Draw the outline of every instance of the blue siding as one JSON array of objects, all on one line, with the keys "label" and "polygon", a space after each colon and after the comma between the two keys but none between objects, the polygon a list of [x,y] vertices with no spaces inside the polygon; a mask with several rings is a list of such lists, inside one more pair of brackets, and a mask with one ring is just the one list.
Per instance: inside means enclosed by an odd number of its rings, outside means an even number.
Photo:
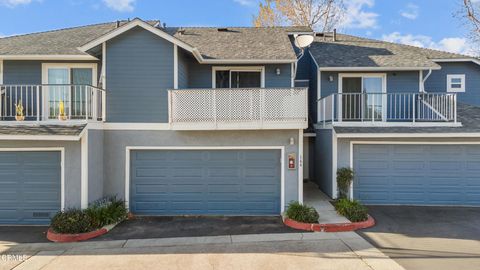
[{"label": "blue siding", "polygon": [[309,117],[311,118],[308,120],[313,122],[311,123],[316,123],[317,121],[318,112],[317,112],[318,88],[317,67],[310,54],[309,54],[304,57],[310,58],[309,59],[309,74],[310,78],[309,83],[309,91],[308,95],[309,103],[308,102],[309,110]]},{"label": "blue siding", "polygon": [[[322,98],[338,92],[338,72],[321,72],[321,89],[320,94]],[[333,81],[330,81],[329,78],[331,76],[333,77]]]},{"label": "blue siding", "polygon": [[188,52],[187,52],[180,48],[178,48],[178,88],[180,89],[189,87],[189,72],[188,65],[190,60],[189,57]]},{"label": "blue siding", "polygon": [[354,169],[355,173],[354,188],[354,197],[368,204],[402,204],[425,205],[480,205],[480,146],[476,145],[355,145],[354,150]]},{"label": "blue siding", "polygon": [[433,71],[431,75],[427,80],[425,84],[425,90],[428,92],[447,92],[447,74],[465,74],[465,84],[466,88],[464,93],[458,93],[457,96],[459,102],[480,106],[480,66],[474,63],[468,62],[461,62],[457,63],[439,63],[442,67],[442,69]]},{"label": "blue siding", "polygon": [[[265,65],[265,86],[266,88],[273,87],[291,87],[292,78],[291,75],[291,64],[279,64],[277,65]],[[280,70],[280,75],[276,75],[276,69],[279,68]]]},{"label": "blue siding", "polygon": [[61,193],[60,192],[61,180],[60,171],[61,173],[60,152],[0,152],[0,224],[48,224],[55,213],[60,210]]},{"label": "blue siding", "polygon": [[168,100],[167,89],[173,89],[173,44],[145,30],[135,28],[107,42],[107,65],[106,69],[107,85],[107,121],[112,122],[168,122]]},{"label": "blue siding", "polygon": [[403,71],[401,72],[387,72],[387,93],[419,93],[419,71]]},{"label": "blue siding", "polygon": [[4,84],[42,84],[42,67],[40,61],[4,61],[3,66],[3,80]]},{"label": "blue siding", "polygon": [[280,152],[275,150],[217,150],[203,151],[191,150],[169,151],[136,151],[132,152],[130,208],[133,213],[147,215],[199,215],[262,215],[269,214],[276,215],[280,214]]},{"label": "blue siding", "polygon": [[323,192],[329,196],[333,197],[332,189],[333,169],[333,154],[332,143],[333,135],[331,129],[316,129],[315,148],[315,154],[314,159],[312,163],[315,168],[315,181]]}]

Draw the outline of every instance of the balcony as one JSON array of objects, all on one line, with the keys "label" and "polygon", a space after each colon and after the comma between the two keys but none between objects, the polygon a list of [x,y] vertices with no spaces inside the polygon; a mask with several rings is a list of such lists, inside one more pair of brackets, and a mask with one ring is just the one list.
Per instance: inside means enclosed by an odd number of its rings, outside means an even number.
[{"label": "balcony", "polygon": [[461,125],[457,121],[457,98],[455,93],[336,93],[318,100],[318,124],[325,126],[330,125],[355,126],[365,126],[370,125],[387,126],[391,125],[404,126],[412,125],[425,126]]},{"label": "balcony", "polygon": [[169,90],[169,122],[172,129],[177,130],[228,130],[251,129],[303,129],[308,127],[307,88],[228,88],[226,89],[189,89]]},{"label": "balcony", "polygon": [[104,103],[105,101],[105,91],[99,88],[89,85],[47,85],[0,85],[0,123],[14,123],[37,122],[52,124],[57,123],[65,123],[91,121],[102,121],[105,117]]}]

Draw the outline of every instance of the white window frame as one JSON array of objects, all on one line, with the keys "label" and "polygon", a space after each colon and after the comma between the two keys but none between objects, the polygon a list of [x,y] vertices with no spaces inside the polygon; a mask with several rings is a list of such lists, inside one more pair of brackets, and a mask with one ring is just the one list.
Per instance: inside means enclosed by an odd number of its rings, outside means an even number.
[{"label": "white window frame", "polygon": [[[261,88],[265,88],[265,67],[263,66],[213,66],[212,69],[212,88],[216,88],[216,72],[219,71],[225,71],[227,70],[231,72],[259,72],[261,73],[260,80],[261,80],[260,85]],[[231,88],[231,74],[230,77],[229,88]]]},{"label": "white window frame", "polygon": [[[382,93],[385,94],[387,93],[387,73],[339,73],[338,76],[338,93],[342,93],[343,91],[343,78],[361,78],[362,80],[361,93],[364,93],[363,88],[364,78],[381,78],[382,80]],[[383,106],[382,109],[382,121],[386,121],[387,111],[387,106]],[[338,100],[339,104],[338,116],[340,120],[342,116],[343,107],[342,109],[342,103],[339,98]],[[387,96],[383,95],[382,101],[384,105],[385,104],[387,103]]]},{"label": "white window frame", "polygon": [[[465,74],[447,74],[447,92],[457,93],[460,92],[465,92]],[[461,87],[459,88],[453,88],[452,85],[453,84],[452,81],[454,79],[460,79],[461,81]]]},{"label": "white window frame", "polygon": [[[92,86],[97,86],[98,82],[98,63],[42,63],[42,84],[47,85],[48,83],[48,69],[68,69],[68,76],[69,84],[71,84],[71,69],[78,68],[92,68]],[[48,96],[49,91],[45,91],[42,96],[43,96],[43,104],[48,104],[49,98],[49,94]],[[43,113],[44,117],[48,117],[49,113],[49,106],[43,106]]]}]

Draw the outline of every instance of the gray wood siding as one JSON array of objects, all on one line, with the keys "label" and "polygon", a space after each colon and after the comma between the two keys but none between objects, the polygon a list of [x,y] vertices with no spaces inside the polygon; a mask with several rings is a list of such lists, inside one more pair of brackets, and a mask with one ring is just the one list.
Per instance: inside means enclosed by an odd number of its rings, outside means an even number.
[{"label": "gray wood siding", "polygon": [[145,30],[135,28],[113,39],[107,43],[107,65],[106,69],[107,85],[107,122],[168,122],[168,100],[167,89],[173,89],[173,44]]},{"label": "gray wood siding", "polygon": [[3,84],[41,84],[42,80],[42,66],[40,61],[4,61],[3,66]]}]

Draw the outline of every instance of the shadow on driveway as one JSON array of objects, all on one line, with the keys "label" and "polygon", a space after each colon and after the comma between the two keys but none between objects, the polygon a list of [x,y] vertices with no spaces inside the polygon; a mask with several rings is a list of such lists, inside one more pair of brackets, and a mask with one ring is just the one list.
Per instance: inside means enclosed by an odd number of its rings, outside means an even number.
[{"label": "shadow on driveway", "polygon": [[208,236],[251,234],[278,233],[289,233],[298,231],[288,227],[283,224],[281,217],[278,216],[258,217],[251,216],[245,217],[240,216],[230,217],[187,216],[189,217],[137,217],[132,220],[128,220],[120,224],[107,234],[95,239],[96,241],[107,240],[142,239],[153,238],[185,237]]}]

